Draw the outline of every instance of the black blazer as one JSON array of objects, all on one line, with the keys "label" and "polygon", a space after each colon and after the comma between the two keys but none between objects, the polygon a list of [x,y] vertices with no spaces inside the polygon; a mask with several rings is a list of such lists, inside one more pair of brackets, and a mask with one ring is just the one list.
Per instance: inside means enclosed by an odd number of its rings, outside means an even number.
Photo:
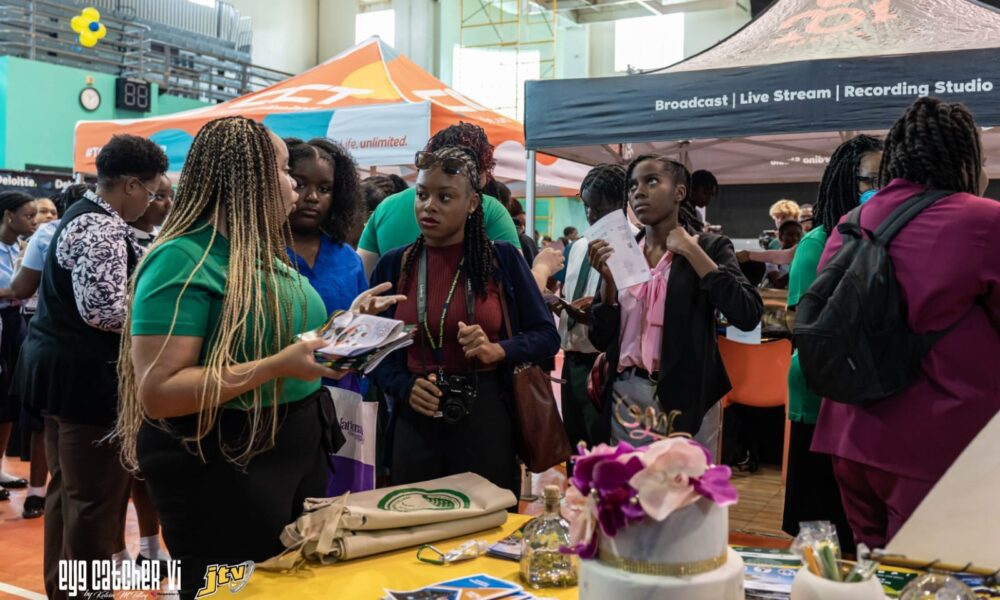
[{"label": "black blazer", "polygon": [[[716,309],[720,310],[734,326],[751,331],[760,321],[763,310],[763,302],[756,289],[741,272],[731,241],[727,237],[711,234],[699,234],[698,243],[720,268],[700,280],[690,263],[682,256],[674,256],[669,275],[665,303],[659,379],[657,391],[661,408],[666,412],[677,410],[682,411],[673,422],[674,431],[697,434],[704,414],[732,388],[717,347]],[[616,378],[620,356],[620,305],[607,305],[600,296],[604,289],[599,289],[595,299],[589,333],[590,340],[598,350],[606,352],[608,367],[607,385],[604,390],[600,431],[602,441],[609,441],[612,412],[612,387]]]}]

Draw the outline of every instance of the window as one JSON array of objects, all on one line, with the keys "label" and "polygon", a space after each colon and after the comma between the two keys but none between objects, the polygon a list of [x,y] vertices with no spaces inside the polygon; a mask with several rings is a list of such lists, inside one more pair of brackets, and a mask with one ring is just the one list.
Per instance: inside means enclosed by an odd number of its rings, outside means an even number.
[{"label": "window", "polygon": [[480,104],[513,119],[521,120],[524,106],[524,81],[540,78],[540,53],[536,50],[507,51],[498,49],[466,48],[455,46],[453,56],[453,88],[457,91]]},{"label": "window", "polygon": [[619,20],[615,22],[615,71],[625,72],[631,66],[640,69],[649,69],[667,66],[684,59],[684,13],[672,14]]},{"label": "window", "polygon": [[372,36],[377,35],[386,43],[390,46],[395,46],[395,12],[392,8],[387,10],[382,10],[365,12],[357,14],[355,26],[355,43],[359,43]]}]

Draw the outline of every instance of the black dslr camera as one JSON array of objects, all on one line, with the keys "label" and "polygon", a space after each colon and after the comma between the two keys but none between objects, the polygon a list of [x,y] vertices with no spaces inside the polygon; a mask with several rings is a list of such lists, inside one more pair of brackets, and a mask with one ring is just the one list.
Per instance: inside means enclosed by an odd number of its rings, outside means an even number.
[{"label": "black dslr camera", "polygon": [[450,424],[456,424],[468,415],[477,396],[477,389],[471,378],[465,375],[446,375],[442,372],[438,372],[434,383],[441,391],[440,410],[444,422]]}]

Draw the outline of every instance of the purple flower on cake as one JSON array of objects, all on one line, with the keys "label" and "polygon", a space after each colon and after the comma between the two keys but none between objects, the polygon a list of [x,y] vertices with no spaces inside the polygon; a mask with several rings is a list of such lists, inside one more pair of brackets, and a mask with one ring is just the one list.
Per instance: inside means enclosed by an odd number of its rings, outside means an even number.
[{"label": "purple flower on cake", "polygon": [[678,437],[664,439],[638,450],[625,442],[613,447],[602,444],[589,451],[581,443],[575,462],[572,484],[566,495],[566,504],[571,524],[570,539],[572,546],[563,550],[576,553],[586,559],[597,555],[597,527],[605,536],[614,537],[621,529],[644,520],[647,516],[661,522],[674,512],[705,498],[721,506],[733,504],[739,497],[730,483],[731,470],[726,466],[710,466],[710,455],[704,447],[690,439]]},{"label": "purple flower on cake", "polygon": [[738,501],[738,493],[731,483],[731,469],[726,465],[711,467],[700,477],[692,481],[694,490],[700,495],[712,501],[720,506],[728,506],[734,504]]},{"label": "purple flower on cake", "polygon": [[588,451],[582,441],[578,447],[579,456],[574,457],[574,468],[571,483],[583,494],[589,494],[592,486],[594,469],[600,462],[612,459],[635,452],[635,448],[626,443],[621,443],[615,446],[601,444]]}]

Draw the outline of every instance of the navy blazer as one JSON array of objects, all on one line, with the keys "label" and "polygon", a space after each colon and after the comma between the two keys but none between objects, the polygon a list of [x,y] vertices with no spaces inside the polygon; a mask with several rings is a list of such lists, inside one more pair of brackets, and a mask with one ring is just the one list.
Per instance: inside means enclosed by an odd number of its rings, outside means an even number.
[{"label": "navy blazer", "polygon": [[[513,339],[506,339],[506,328],[502,328],[500,344],[505,351],[504,370],[509,375],[515,366],[525,363],[535,363],[554,357],[560,349],[560,338],[552,316],[522,254],[511,244],[497,240],[494,244],[496,263],[495,275],[505,296],[510,316]],[[380,389],[396,401],[408,399],[415,377],[408,369],[406,360],[408,349],[404,348],[387,357],[371,374],[371,378]],[[391,282],[395,288],[400,278],[404,253],[410,246],[393,249],[382,255],[373,272],[370,285],[374,287],[384,282]],[[396,307],[392,307],[381,316],[394,317]]]}]

